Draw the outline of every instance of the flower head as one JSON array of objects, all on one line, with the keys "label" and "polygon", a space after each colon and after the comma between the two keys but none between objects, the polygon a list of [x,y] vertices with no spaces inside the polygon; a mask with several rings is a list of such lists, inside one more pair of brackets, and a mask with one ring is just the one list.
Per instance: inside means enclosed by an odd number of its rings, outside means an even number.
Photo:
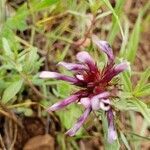
[{"label": "flower head", "polygon": [[43,78],[54,78],[59,80],[63,80],[71,83],[75,85],[80,87],[81,89],[69,97],[61,101],[56,103],[47,109],[47,111],[54,111],[62,108],[65,107],[70,104],[73,103],[79,102],[84,106],[85,110],[83,114],[77,121],[73,127],[68,131],[67,130],[67,134],[71,136],[75,135],[75,134],[83,124],[86,119],[92,110],[97,110],[101,109],[105,111],[106,111],[108,122],[109,127],[108,128],[108,140],[110,143],[114,140],[116,139],[117,135],[114,127],[113,118],[113,114],[111,104],[111,100],[112,94],[110,90],[110,87],[114,85],[111,82],[112,79],[127,68],[128,64],[125,62],[123,62],[119,64],[115,64],[113,52],[111,48],[107,42],[99,40],[96,36],[93,36],[92,39],[93,43],[98,47],[98,49],[106,54],[108,58],[108,62],[103,69],[100,70],[97,66],[96,62],[94,60],[90,55],[88,52],[84,51],[77,53],[76,57],[79,62],[78,64],[73,63],[59,62],[58,65],[62,66],[69,70],[73,72],[73,77],[68,76],[55,72],[44,71],[40,73],[40,77]]}]

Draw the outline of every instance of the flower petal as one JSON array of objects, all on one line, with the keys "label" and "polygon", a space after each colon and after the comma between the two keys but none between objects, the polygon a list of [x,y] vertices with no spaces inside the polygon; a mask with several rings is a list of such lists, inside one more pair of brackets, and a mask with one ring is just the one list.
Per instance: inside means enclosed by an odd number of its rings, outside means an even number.
[{"label": "flower petal", "polygon": [[113,127],[109,127],[108,130],[108,141],[109,143],[113,143],[113,140],[114,142],[117,138],[117,134],[114,128]]},{"label": "flower petal", "polygon": [[91,99],[95,98],[99,99],[108,98],[109,95],[110,97],[110,93],[108,92],[103,92],[101,93],[96,95]]},{"label": "flower petal", "polygon": [[92,106],[92,110],[99,110],[100,108],[100,99],[96,98],[93,98],[91,101]]},{"label": "flower petal", "polygon": [[100,108],[105,111],[108,111],[110,108],[110,100],[108,99],[101,99],[100,104]]},{"label": "flower petal", "polygon": [[113,69],[112,67],[109,71],[108,69],[104,76],[102,80],[102,82],[110,82],[108,81],[112,80],[112,78],[122,72],[128,68],[128,63],[127,62],[123,62],[115,66],[114,67]]},{"label": "flower petal", "polygon": [[80,99],[80,103],[86,108],[88,108],[90,105],[90,98],[86,97]]},{"label": "flower petal", "polygon": [[76,94],[74,95],[73,95],[63,100],[56,103],[47,109],[48,112],[57,110],[62,108],[74,102],[79,98],[80,94]]},{"label": "flower petal", "polygon": [[84,81],[84,76],[79,74],[78,74],[75,76],[78,80],[83,81]]},{"label": "flower petal", "polygon": [[109,98],[107,97],[111,94],[108,92],[104,92],[102,93],[101,93],[97,95],[96,94],[93,98],[92,96],[91,102],[92,108],[93,110],[97,110],[101,108],[101,104],[100,106],[101,102],[100,104],[101,99],[105,98]]},{"label": "flower petal", "polygon": [[66,63],[67,62],[59,62],[58,65],[60,65],[66,68],[66,69],[75,71],[78,70],[88,70],[88,67],[82,64]]},{"label": "flower petal", "polygon": [[86,109],[83,114],[77,121],[73,127],[66,132],[66,134],[70,136],[74,136],[76,133],[80,128],[83,124],[84,122],[87,118],[91,111],[91,107],[90,107],[86,108]]},{"label": "flower petal", "polygon": [[53,78],[66,81],[73,83],[78,83],[78,80],[76,78],[64,75],[60,74],[61,73],[46,71],[42,71],[39,76],[41,78]]},{"label": "flower petal", "polygon": [[114,61],[114,57],[112,49],[107,41],[99,40],[99,38],[95,35],[93,35],[92,38],[93,43],[95,43],[99,49],[103,51],[103,52],[107,54],[109,60],[109,64],[110,63]]},{"label": "flower petal", "polygon": [[114,69],[116,75],[120,73],[121,72],[122,72],[128,68],[129,67],[129,63],[125,61],[115,66]]},{"label": "flower petal", "polygon": [[108,126],[108,142],[111,143],[115,140],[117,139],[117,135],[114,125],[114,121],[113,123],[114,119],[114,118],[112,110],[111,109],[107,112]]},{"label": "flower petal", "polygon": [[81,51],[83,52],[79,52],[76,56],[78,58],[76,59],[83,63],[86,63],[90,69],[90,70],[95,71],[96,67],[96,65],[94,61],[91,56],[90,56],[88,52],[84,51]]}]

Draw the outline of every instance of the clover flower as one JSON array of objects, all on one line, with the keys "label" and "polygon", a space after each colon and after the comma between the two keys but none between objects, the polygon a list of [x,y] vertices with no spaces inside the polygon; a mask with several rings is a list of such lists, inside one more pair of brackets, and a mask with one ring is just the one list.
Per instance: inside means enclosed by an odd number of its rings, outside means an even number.
[{"label": "clover flower", "polygon": [[112,143],[117,137],[117,134],[114,125],[114,119],[113,110],[111,106],[111,100],[113,96],[112,93],[110,86],[111,87],[115,89],[116,87],[111,81],[112,79],[120,73],[124,71],[128,66],[127,62],[123,62],[119,64],[115,64],[113,52],[111,48],[107,42],[99,40],[94,34],[92,38],[93,43],[97,46],[99,50],[100,50],[106,54],[108,58],[108,62],[107,63],[103,69],[98,68],[96,63],[93,59],[89,54],[88,52],[84,51],[77,53],[76,57],[79,62],[80,63],[74,64],[76,63],[59,62],[58,65],[62,66],[69,70],[73,72],[73,77],[60,74],[61,73],[46,71],[41,72],[39,76],[42,78],[54,78],[59,80],[63,80],[80,87],[80,90],[74,93],[74,94],[67,98],[63,100],[56,103],[47,109],[47,111],[55,111],[59,109],[63,108],[72,103],[77,103],[79,102],[84,106],[85,110],[81,117],[80,117],[72,128],[68,130],[66,134],[71,135],[69,136],[74,136],[83,124],[89,115],[92,110],[97,110],[101,109],[105,111],[107,116],[108,124],[108,142]]}]

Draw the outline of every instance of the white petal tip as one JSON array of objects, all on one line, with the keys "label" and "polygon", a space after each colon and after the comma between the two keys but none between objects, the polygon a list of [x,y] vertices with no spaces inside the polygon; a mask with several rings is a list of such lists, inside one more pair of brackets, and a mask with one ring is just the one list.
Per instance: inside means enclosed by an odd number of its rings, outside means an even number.
[{"label": "white petal tip", "polygon": [[109,143],[113,143],[117,138],[117,134],[115,130],[111,128],[108,128],[108,141]]},{"label": "white petal tip", "polygon": [[48,71],[42,71],[41,73],[40,71],[39,77],[42,78],[56,78],[57,77],[57,73]]},{"label": "white petal tip", "polygon": [[65,66],[66,63],[62,61],[62,62],[57,63],[57,65],[60,65]]},{"label": "white petal tip", "polygon": [[51,107],[50,107],[45,110],[48,112],[56,111]]},{"label": "white petal tip", "polygon": [[78,79],[82,81],[84,80],[84,76],[82,75],[77,74],[76,77]]},{"label": "white petal tip", "polygon": [[105,111],[108,111],[110,109],[110,105],[108,105],[106,106],[104,102],[100,102],[100,108]]},{"label": "white petal tip", "polygon": [[75,133],[72,131],[68,130],[65,134],[71,137],[75,136]]},{"label": "white petal tip", "polygon": [[43,72],[40,72],[39,75],[40,78],[44,78],[48,75],[47,74],[44,70]]},{"label": "white petal tip", "polygon": [[81,62],[85,62],[90,61],[88,62],[94,63],[93,59],[92,58],[89,53],[85,51],[80,51],[82,52],[78,52],[76,56],[77,59]]}]

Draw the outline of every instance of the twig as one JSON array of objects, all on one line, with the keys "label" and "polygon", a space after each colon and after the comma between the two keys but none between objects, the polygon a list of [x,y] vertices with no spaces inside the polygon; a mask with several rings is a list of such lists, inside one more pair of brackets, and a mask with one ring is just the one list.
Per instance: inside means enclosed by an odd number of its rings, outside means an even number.
[{"label": "twig", "polygon": [[49,130],[50,123],[51,119],[50,121],[50,116],[48,114],[47,116],[45,128],[45,133],[48,134],[50,129]]},{"label": "twig", "polygon": [[6,150],[6,148],[1,135],[0,133],[0,142],[3,150]]},{"label": "twig", "polygon": [[46,98],[47,100],[47,97],[40,92],[32,83],[24,74],[20,72],[20,74],[22,77],[28,84],[34,92],[35,94],[41,98]]},{"label": "twig", "polygon": [[25,107],[32,105],[38,105],[38,103],[29,101],[29,102],[20,103],[8,106],[9,109],[20,107],[24,107],[27,106]]},{"label": "twig", "polygon": [[14,126],[15,130],[14,128],[14,137],[10,147],[9,150],[13,150],[13,148],[15,144],[17,137],[17,133],[18,129],[16,123]]},{"label": "twig", "polygon": [[[1,104],[0,103],[0,108],[3,108],[1,109],[0,110],[0,114],[1,114],[12,120],[21,127],[24,127],[22,125],[18,120],[14,113],[10,112],[6,107]],[[3,109],[3,110],[2,111],[2,109]]]},{"label": "twig", "polygon": [[6,117],[5,119],[4,130],[5,136],[5,140],[7,149],[9,149],[9,146],[11,142],[10,143],[10,138],[8,128],[8,121]]}]

